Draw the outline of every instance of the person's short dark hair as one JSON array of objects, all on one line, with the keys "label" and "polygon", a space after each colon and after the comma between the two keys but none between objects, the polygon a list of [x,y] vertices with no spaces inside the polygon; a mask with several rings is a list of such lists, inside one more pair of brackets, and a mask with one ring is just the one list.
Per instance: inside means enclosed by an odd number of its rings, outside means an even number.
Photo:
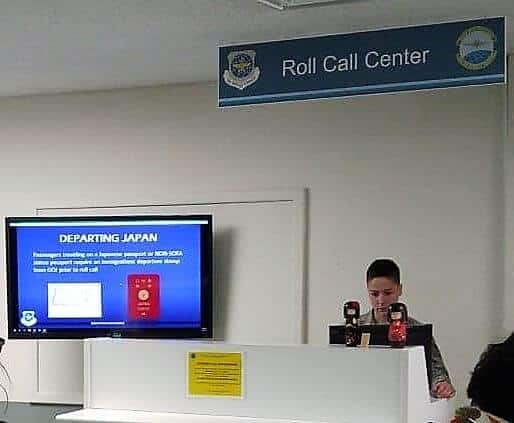
[{"label": "person's short dark hair", "polygon": [[512,392],[509,388],[514,380],[514,332],[504,342],[490,345],[481,356],[472,373],[467,389],[467,395],[471,399],[472,405],[478,407],[482,410],[510,422],[514,422],[514,402],[512,399]]},{"label": "person's short dark hair", "polygon": [[372,279],[379,277],[384,277],[389,279],[398,284],[400,284],[400,271],[399,267],[393,260],[389,259],[375,259],[369,266],[366,273],[366,281],[368,282]]}]

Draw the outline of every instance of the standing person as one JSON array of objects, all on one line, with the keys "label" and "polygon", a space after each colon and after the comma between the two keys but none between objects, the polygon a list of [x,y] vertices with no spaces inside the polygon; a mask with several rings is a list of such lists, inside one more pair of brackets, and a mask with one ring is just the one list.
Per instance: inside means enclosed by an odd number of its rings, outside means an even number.
[{"label": "standing person", "polygon": [[[402,294],[402,287],[399,267],[392,259],[377,259],[370,264],[366,273],[366,281],[369,301],[372,309],[367,313],[362,315],[359,322],[361,324],[387,324],[387,313],[389,305],[397,302]],[[444,364],[442,356],[436,343],[433,339],[432,344],[432,387],[431,392],[434,397],[439,398],[452,398],[455,394],[455,389],[452,384],[449,374]],[[409,326],[421,324],[420,322],[409,316],[408,321]]]}]

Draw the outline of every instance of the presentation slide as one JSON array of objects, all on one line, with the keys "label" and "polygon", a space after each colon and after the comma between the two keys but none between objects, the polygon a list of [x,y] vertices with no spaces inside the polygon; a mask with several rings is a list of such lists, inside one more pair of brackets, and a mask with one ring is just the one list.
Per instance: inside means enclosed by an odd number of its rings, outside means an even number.
[{"label": "presentation slide", "polygon": [[96,226],[92,223],[70,224],[18,227],[16,240],[18,255],[17,269],[18,275],[18,307],[20,318],[18,329],[37,328],[41,330],[53,328],[88,328],[99,326],[110,328],[144,328],[150,326],[156,328],[180,328],[197,327],[201,322],[201,225],[193,222],[160,224],[143,222],[126,224],[115,222]]}]

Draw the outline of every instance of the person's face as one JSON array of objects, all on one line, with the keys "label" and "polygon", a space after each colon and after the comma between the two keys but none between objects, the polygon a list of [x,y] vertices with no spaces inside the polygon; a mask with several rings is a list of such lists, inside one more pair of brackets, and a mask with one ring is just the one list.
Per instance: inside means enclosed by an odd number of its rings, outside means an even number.
[{"label": "person's face", "polygon": [[378,321],[382,322],[387,320],[387,309],[390,304],[397,302],[402,293],[402,286],[394,281],[386,277],[377,277],[368,281],[367,285],[369,300],[374,311],[375,319]]}]

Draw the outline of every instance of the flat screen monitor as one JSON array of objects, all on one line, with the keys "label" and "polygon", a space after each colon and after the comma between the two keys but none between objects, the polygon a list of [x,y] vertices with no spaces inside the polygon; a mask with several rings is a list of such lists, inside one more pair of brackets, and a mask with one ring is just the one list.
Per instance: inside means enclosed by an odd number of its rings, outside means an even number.
[{"label": "flat screen monitor", "polygon": [[7,217],[5,221],[6,237],[8,319],[8,337],[14,339],[40,339],[105,337],[168,338],[212,338],[212,215],[145,215],[140,216],[29,217]]},{"label": "flat screen monitor", "polygon": [[[407,346],[423,346],[425,354],[427,378],[429,387],[432,386],[432,324],[408,325],[407,334]],[[360,333],[370,333],[370,345],[381,346],[385,346],[389,345],[388,340],[388,325],[379,324],[373,325],[360,325],[359,328]],[[329,325],[329,344],[345,344],[345,325]]]}]

